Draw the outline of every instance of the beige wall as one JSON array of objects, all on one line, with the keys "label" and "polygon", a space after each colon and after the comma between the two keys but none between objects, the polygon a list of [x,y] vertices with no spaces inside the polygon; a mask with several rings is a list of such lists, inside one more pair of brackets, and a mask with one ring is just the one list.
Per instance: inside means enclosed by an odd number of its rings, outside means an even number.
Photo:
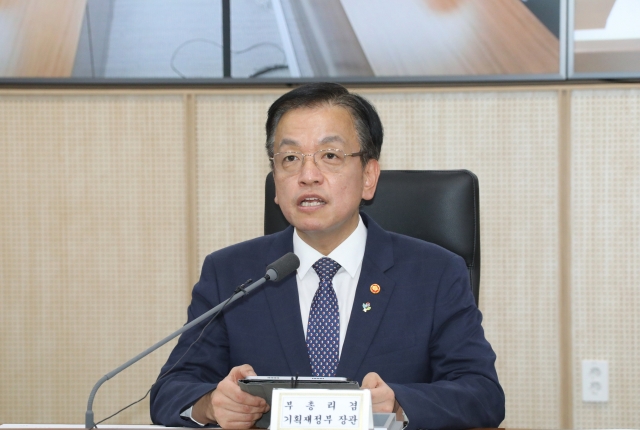
[{"label": "beige wall", "polygon": [[[265,109],[283,90],[186,90],[142,91],[0,90],[0,422],[83,423],[87,396],[98,378],[184,323],[190,290],[205,254],[227,245],[262,234],[263,181],[269,167],[262,149]],[[381,164],[386,169],[471,169],[480,179],[483,261],[480,305],[487,334],[498,355],[498,371],[508,400],[505,427],[536,428],[635,427],[640,421],[640,364],[640,301],[638,259],[640,242],[640,86],[569,86],[528,87],[421,89],[357,89],[377,106],[387,131]],[[94,408],[97,421],[145,394],[171,348],[166,347],[107,383],[99,390]],[[610,366],[611,390],[608,404],[586,404],[581,401],[580,361],[584,359],[607,359]],[[118,416],[111,423],[149,423],[147,400]]]}]

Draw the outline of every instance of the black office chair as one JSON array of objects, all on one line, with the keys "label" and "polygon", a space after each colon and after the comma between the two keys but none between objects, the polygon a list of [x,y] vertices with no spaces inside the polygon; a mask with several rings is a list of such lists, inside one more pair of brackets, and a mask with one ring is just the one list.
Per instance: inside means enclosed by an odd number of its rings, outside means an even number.
[{"label": "black office chair", "polygon": [[[361,210],[366,213],[385,229],[437,244],[463,257],[469,270],[472,291],[477,305],[479,299],[480,265],[479,189],[477,176],[468,170],[432,171],[389,171],[381,171],[375,198],[365,203]],[[271,234],[285,229],[289,224],[274,201],[275,187],[272,172],[266,177],[265,200],[264,234]]]}]

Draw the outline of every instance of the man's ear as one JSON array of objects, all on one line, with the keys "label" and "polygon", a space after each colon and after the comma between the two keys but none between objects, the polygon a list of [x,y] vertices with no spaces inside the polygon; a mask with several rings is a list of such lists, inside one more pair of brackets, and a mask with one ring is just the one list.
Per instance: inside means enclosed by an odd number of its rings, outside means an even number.
[{"label": "man's ear", "polygon": [[363,172],[363,186],[362,199],[366,200],[370,200],[374,197],[380,173],[380,168],[378,160],[373,159],[369,160]]},{"label": "man's ear", "polygon": [[274,183],[274,201],[276,205],[279,205],[278,201],[277,186],[275,186],[275,182],[276,180],[275,176],[275,172],[272,168],[272,172]]}]

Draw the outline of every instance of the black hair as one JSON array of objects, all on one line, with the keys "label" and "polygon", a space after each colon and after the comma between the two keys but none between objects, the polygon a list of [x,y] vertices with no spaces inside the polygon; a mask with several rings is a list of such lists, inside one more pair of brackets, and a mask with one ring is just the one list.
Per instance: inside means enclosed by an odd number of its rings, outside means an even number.
[{"label": "black hair", "polygon": [[283,115],[292,110],[300,108],[315,108],[323,105],[344,107],[350,113],[359,139],[362,165],[366,166],[369,160],[374,159],[379,160],[383,138],[383,128],[379,117],[373,105],[364,98],[356,94],[349,92],[344,86],[334,83],[311,83],[299,87],[281,96],[270,106],[266,123],[266,148],[269,158],[273,156],[274,148],[275,131]]}]

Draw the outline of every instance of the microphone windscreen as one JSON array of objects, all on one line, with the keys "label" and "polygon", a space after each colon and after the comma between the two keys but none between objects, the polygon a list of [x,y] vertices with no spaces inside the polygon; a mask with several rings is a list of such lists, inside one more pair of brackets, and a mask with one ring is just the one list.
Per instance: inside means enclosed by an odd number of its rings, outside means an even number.
[{"label": "microphone windscreen", "polygon": [[270,280],[275,281],[283,278],[287,276],[298,268],[300,264],[299,258],[293,253],[289,252],[274,262],[267,266],[267,271],[271,270],[275,271],[276,275],[275,277],[270,277]]}]

